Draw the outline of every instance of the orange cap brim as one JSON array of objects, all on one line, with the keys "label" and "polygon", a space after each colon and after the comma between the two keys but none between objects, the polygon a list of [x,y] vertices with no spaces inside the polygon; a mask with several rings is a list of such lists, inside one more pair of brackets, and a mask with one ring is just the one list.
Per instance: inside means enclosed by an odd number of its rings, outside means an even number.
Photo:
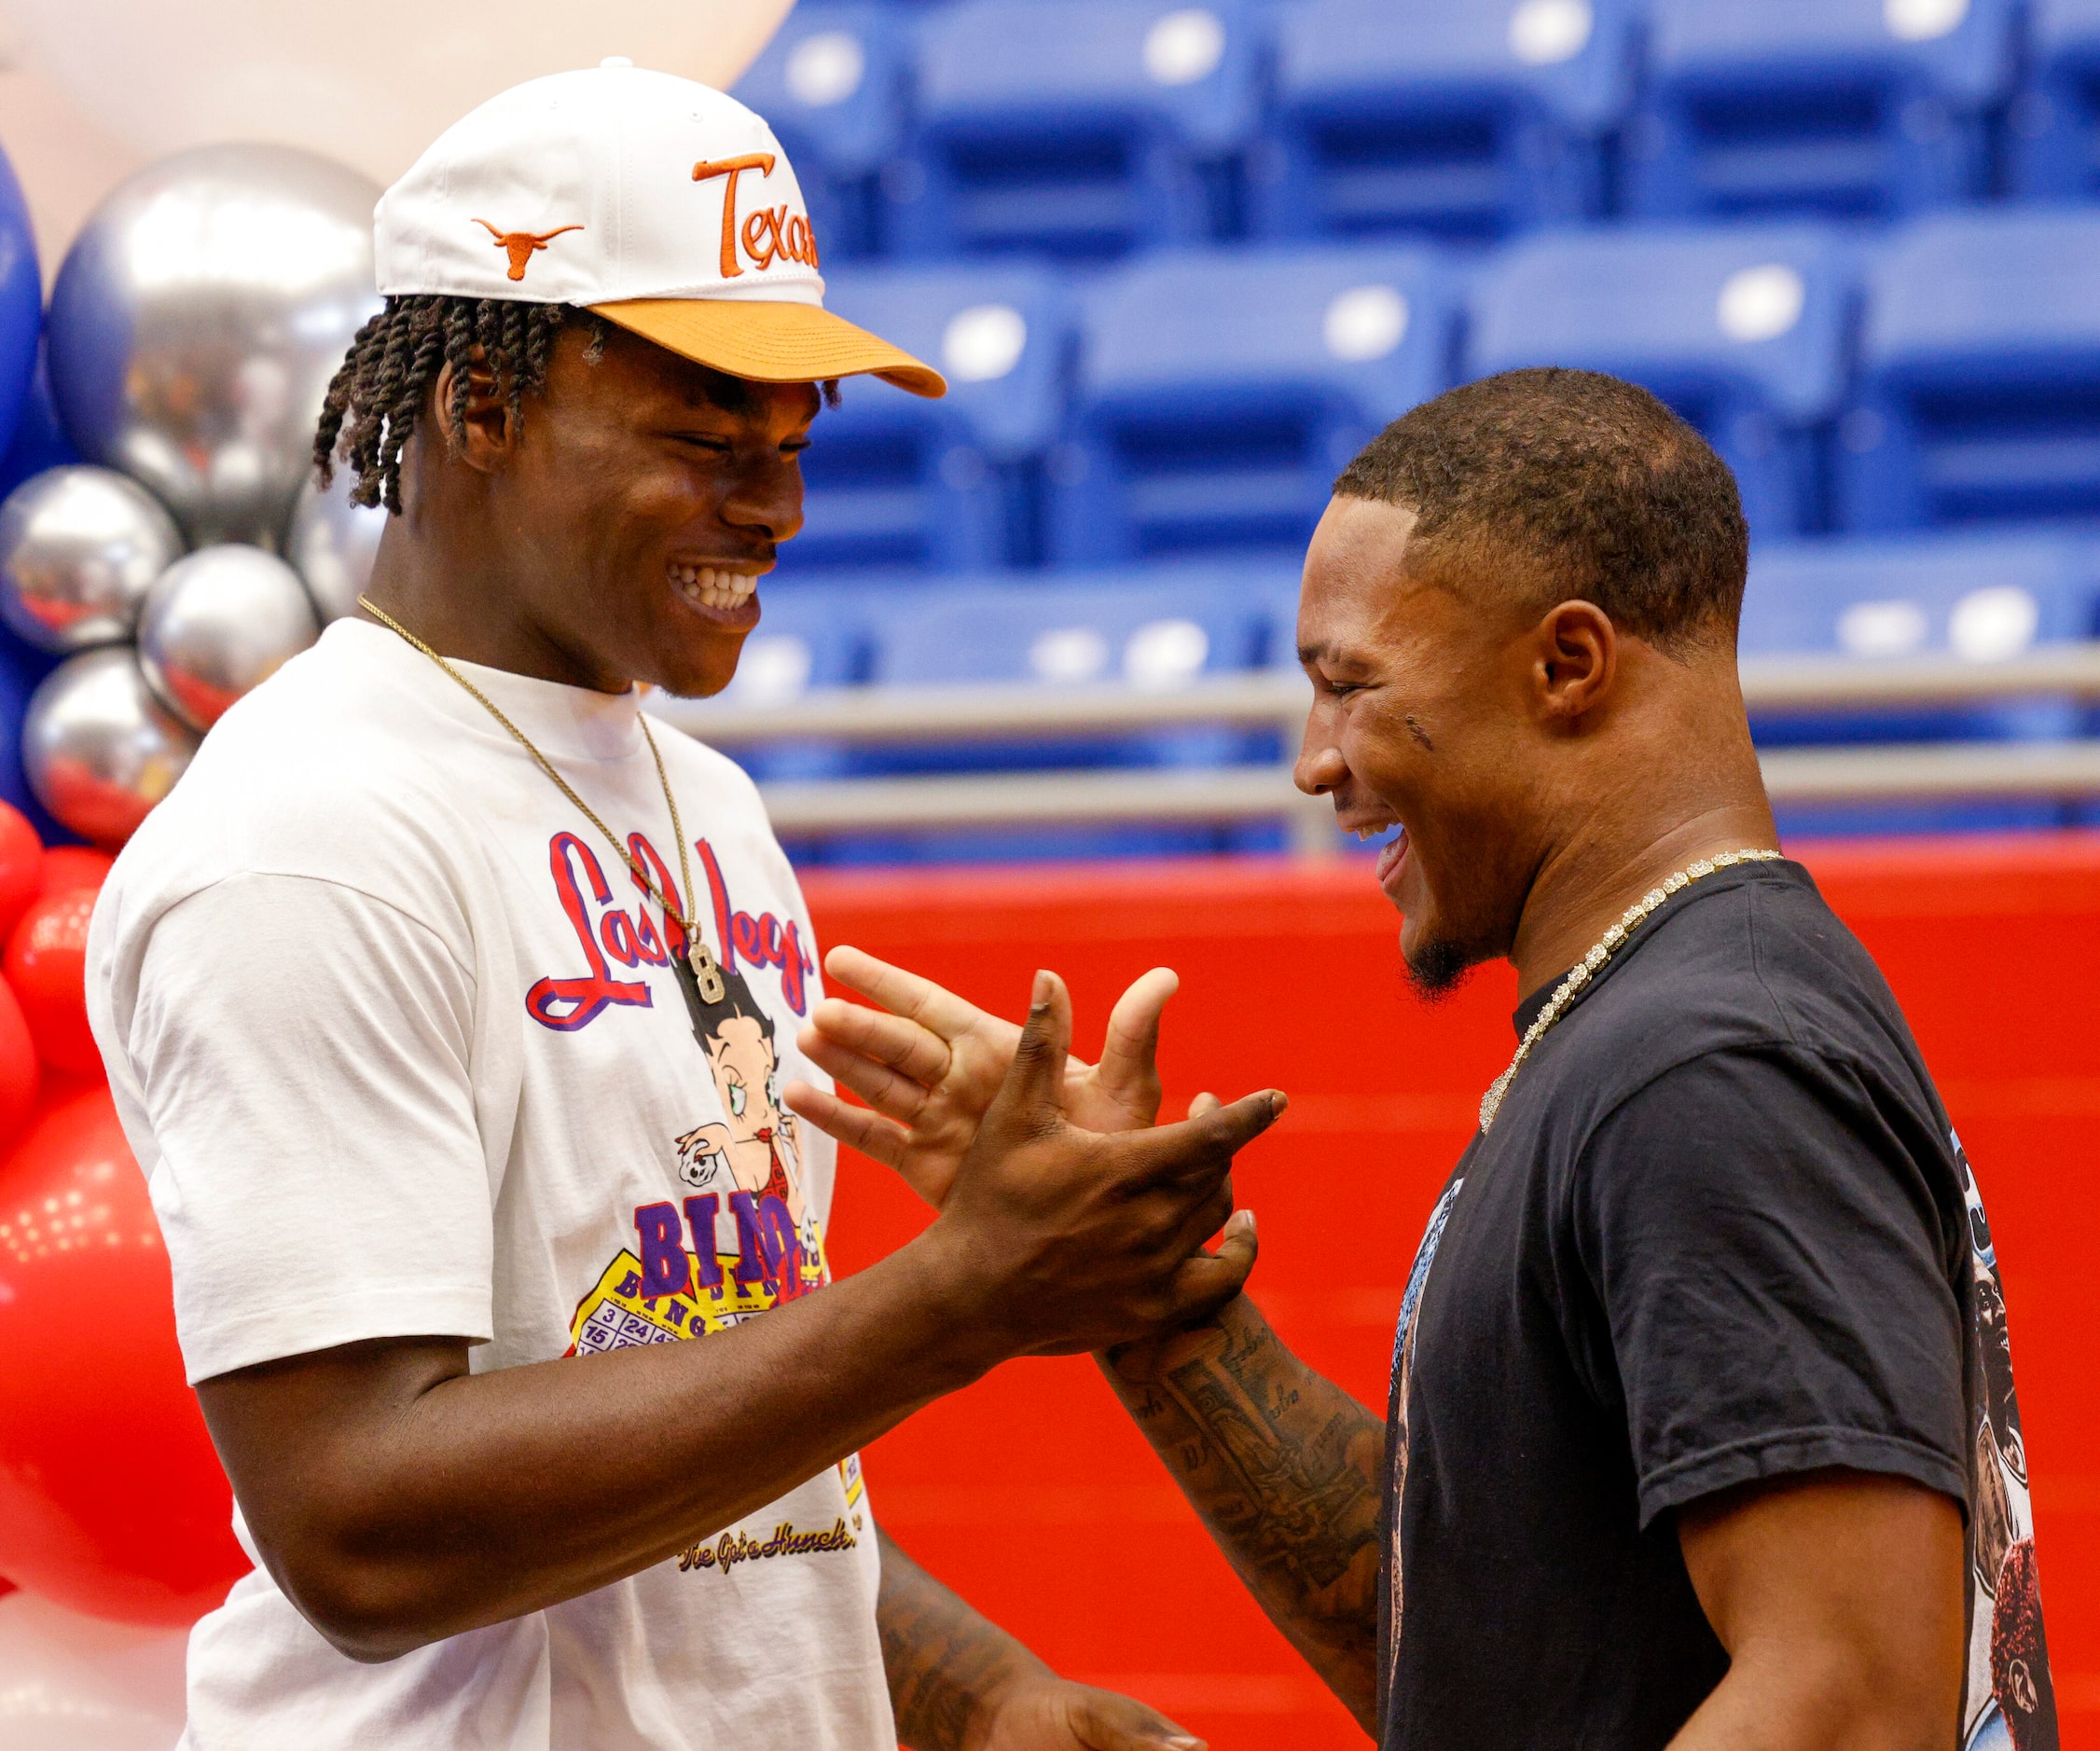
[{"label": "orange cap brim", "polygon": [[739,378],[766,383],[815,382],[853,375],[873,374],[914,394],[935,399],[945,394],[947,385],[941,374],[901,350],[818,306],[792,302],[720,298],[655,298],[616,301],[590,307],[597,314],[684,357]]}]

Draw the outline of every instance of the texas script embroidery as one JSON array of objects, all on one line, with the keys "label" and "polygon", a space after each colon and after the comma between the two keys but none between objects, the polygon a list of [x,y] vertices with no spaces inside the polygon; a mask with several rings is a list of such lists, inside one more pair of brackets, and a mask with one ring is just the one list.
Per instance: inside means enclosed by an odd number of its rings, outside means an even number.
[{"label": "texas script embroidery", "polygon": [[762,177],[770,177],[777,161],[774,154],[753,153],[722,160],[696,162],[691,174],[695,183],[725,177],[719,270],[724,279],[740,277],[743,271],[738,261],[739,242],[755,269],[764,272],[779,258],[801,262],[813,269],[819,268],[819,255],[813,230],[806,214],[793,214],[787,205],[756,208],[744,217],[739,232],[737,202],[739,179],[744,171],[756,170]]}]

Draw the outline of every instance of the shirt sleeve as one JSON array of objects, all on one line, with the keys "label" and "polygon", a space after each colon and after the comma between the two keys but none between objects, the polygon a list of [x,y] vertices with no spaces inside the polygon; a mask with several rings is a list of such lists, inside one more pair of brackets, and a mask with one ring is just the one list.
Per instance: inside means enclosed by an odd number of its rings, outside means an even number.
[{"label": "shirt sleeve", "polygon": [[1625,1408],[1643,1525],[1666,1510],[1738,1483],[1834,1466],[1906,1477],[1966,1503],[1961,1314],[1948,1271],[1943,1213],[1926,1165],[1913,1160],[1857,1071],[1807,1051],[1778,1048],[1707,1055],[1671,1070],[1622,1104],[1595,1131],[1577,1171],[1573,1227],[1583,1270],[1601,1306]]},{"label": "shirt sleeve", "polygon": [[472,1099],[473,977],[432,931],[386,903],[338,883],[301,876],[244,874],[204,889],[159,917],[145,945],[123,1044],[151,1139],[149,1188],[170,1254],[180,1342],[191,1383],[258,1362],[377,1337],[427,1335],[485,1340],[493,1334],[491,1187]]}]

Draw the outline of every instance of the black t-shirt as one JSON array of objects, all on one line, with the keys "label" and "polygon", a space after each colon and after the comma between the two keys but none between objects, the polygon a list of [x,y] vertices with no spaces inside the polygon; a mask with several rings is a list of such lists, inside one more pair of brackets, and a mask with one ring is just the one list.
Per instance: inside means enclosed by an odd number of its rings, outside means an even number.
[{"label": "black t-shirt", "polygon": [[[1395,1351],[1381,1707],[1387,1751],[1664,1747],[1723,1675],[1728,1663],[1688,1580],[1672,1510],[1744,1482],[1835,1466],[1906,1477],[1961,1500],[1969,1517],[1973,1616],[1962,1744],[2029,1751],[2058,1744],[2035,1572],[2026,1478],[1994,1255],[1966,1159],[1894,999],[1872,961],[1797,864],[1775,862],[1719,871],[1675,895],[1624,944],[1530,1052],[1488,1133],[1471,1140],[1433,1214],[1412,1271]],[[1542,992],[1517,1017],[1520,1035],[1544,1003]]]}]

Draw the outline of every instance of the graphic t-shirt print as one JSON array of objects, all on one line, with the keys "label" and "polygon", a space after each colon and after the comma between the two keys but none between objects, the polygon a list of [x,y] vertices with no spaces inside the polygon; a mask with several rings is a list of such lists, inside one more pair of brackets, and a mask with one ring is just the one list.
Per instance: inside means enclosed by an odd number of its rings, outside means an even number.
[{"label": "graphic t-shirt print", "polygon": [[1465,1182],[1462,1175],[1449,1182],[1430,1216],[1409,1275],[1396,1330],[1388,1413],[1388,1514],[1385,1560],[1387,1583],[1380,1611],[1380,1637],[1384,1654],[1380,1666],[1384,1689],[1389,1694],[1399,1648],[1403,1585],[1401,1542],[1401,1508],[1408,1461],[1408,1392],[1414,1352],[1416,1324],[1424,1288],[1456,1200]]},{"label": "graphic t-shirt print", "polygon": [[[581,1297],[571,1320],[570,1357],[700,1337],[756,1317],[830,1282],[822,1226],[806,1192],[796,1120],[781,1103],[776,1023],[753,984],[770,972],[791,1010],[804,1014],[812,963],[794,922],[735,910],[713,848],[703,839],[697,844],[719,940],[720,997],[699,1003],[693,1024],[713,1094],[691,1126],[663,1143],[676,1165],[683,1196],[640,1204],[629,1212],[634,1245],[618,1249]],[[587,970],[584,977],[540,980],[527,996],[528,1013],[554,1032],[574,1032],[615,1005],[654,1005],[647,981],[620,979],[613,967],[667,966],[686,945],[674,917],[653,920],[645,898],[630,911],[619,905],[597,858],[576,835],[563,834],[550,843],[550,863],[559,900],[575,931]],[[850,1457],[838,1467],[848,1514],[830,1526],[801,1529],[786,1522],[759,1540],[736,1528],[681,1555],[681,1569],[726,1569],[741,1562],[854,1548],[864,1530],[859,1460]],[[628,846],[681,913],[686,908],[664,860],[639,833]]]},{"label": "graphic t-shirt print", "polygon": [[2060,1742],[2041,1606],[2026,1459],[2012,1372],[2005,1303],[1989,1226],[1973,1174],[1957,1136],[1949,1138],[1962,1170],[1969,1222],[1976,1313],[1970,1339],[1983,1388],[1971,1437],[1971,1632],[1963,1741],[1966,1751],[2057,1751]]}]

